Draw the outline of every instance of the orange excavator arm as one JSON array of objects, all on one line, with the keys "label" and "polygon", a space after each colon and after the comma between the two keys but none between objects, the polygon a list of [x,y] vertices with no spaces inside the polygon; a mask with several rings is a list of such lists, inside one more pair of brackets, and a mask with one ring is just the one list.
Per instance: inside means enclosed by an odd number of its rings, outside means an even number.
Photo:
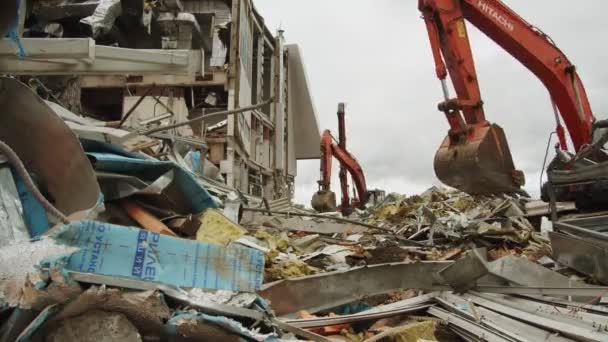
[{"label": "orange excavator arm", "polygon": [[[350,174],[357,191],[358,201],[358,207],[363,208],[368,199],[368,192],[365,177],[362,168],[356,159],[347,151],[341,148],[339,145],[333,144],[332,147],[332,154],[348,172]],[[341,206],[345,209],[345,205],[349,205],[348,186],[341,180],[343,201]]]},{"label": "orange excavator arm", "polygon": [[[561,149],[567,150],[566,136],[558,118],[558,113],[565,124],[576,152],[590,142],[592,125],[595,120],[584,88],[574,66],[559,48],[541,31],[528,23],[499,0],[419,0],[419,8],[425,21],[434,58],[437,77],[441,80],[445,100],[437,107],[446,114],[450,129],[448,135],[435,156],[435,170],[439,179],[449,185],[470,193],[516,192],[523,183],[523,175],[515,169],[503,130],[499,126],[489,123],[486,119],[465,21],[469,21],[537,76],[548,90],[555,110],[557,131]],[[445,80],[449,72],[456,94],[456,98],[450,98]]]},{"label": "orange excavator arm", "polygon": [[[344,115],[344,104],[340,103],[338,110],[339,134],[338,144],[333,142],[333,138],[329,130],[324,131],[321,137],[321,165],[320,169],[321,177],[319,181],[319,190],[313,197],[311,204],[314,209],[321,212],[336,210],[336,204],[335,195],[331,190],[332,158],[336,158],[340,163],[340,180],[342,195],[341,209],[343,213],[347,212],[354,206],[363,208],[369,197],[365,177],[362,168],[358,162],[346,149],[346,137]],[[357,192],[358,199],[351,203],[348,184],[347,172],[351,175]]]}]

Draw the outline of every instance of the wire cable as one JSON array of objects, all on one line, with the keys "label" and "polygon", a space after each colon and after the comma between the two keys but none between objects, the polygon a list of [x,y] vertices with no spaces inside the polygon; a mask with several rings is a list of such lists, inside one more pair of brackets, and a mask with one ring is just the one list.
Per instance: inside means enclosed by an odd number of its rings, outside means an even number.
[{"label": "wire cable", "polygon": [[542,189],[543,183],[543,176],[545,169],[551,143],[554,134],[555,136],[556,132],[555,131],[550,133],[547,144],[542,167],[539,179],[540,185],[540,189]]}]

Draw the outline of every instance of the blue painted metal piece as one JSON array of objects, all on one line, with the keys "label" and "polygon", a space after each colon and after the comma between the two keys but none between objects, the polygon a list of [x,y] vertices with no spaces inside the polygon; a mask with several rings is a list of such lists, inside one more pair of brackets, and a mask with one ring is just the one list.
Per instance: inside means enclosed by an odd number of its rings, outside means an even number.
[{"label": "blue painted metal piece", "polygon": [[24,221],[32,238],[38,237],[47,232],[50,228],[48,218],[45,210],[38,200],[33,195],[27,188],[19,175],[11,167],[11,170],[19,196],[22,204]]},{"label": "blue painted metal piece", "polygon": [[147,159],[134,158],[110,153],[87,153],[88,157],[93,160],[94,169],[97,171],[118,173],[128,175],[135,176],[145,181],[151,182],[164,175],[169,171],[173,171],[174,177],[171,187],[175,190],[169,190],[171,193],[171,197],[179,199],[179,204],[187,206],[180,210],[183,213],[198,214],[209,208],[216,208],[217,205],[209,193],[195,178],[191,173],[172,162]]}]

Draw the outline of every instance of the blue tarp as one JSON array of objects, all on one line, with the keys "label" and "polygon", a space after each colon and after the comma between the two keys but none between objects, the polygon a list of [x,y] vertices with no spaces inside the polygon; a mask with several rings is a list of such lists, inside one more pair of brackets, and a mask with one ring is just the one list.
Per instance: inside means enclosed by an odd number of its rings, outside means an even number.
[{"label": "blue tarp", "polygon": [[63,259],[66,270],[129,278],[178,286],[211,289],[220,289],[244,292],[255,292],[262,286],[264,267],[264,254],[257,250],[241,246],[223,247],[207,243],[161,235],[141,229],[121,226],[95,221],[77,221],[62,227],[59,231],[51,235],[58,243],[81,248],[80,250]]},{"label": "blue tarp", "polygon": [[160,161],[156,160],[135,158],[111,153],[87,153],[88,157],[93,160],[93,166],[96,171],[117,173],[126,175],[135,176],[143,181],[151,183],[168,172],[173,171],[174,178],[168,191],[167,196],[174,200],[173,205],[179,207],[179,212],[183,214],[189,213],[196,214],[200,213],[208,208],[217,208],[216,203],[206,189],[200,185],[192,174],[171,161]]}]

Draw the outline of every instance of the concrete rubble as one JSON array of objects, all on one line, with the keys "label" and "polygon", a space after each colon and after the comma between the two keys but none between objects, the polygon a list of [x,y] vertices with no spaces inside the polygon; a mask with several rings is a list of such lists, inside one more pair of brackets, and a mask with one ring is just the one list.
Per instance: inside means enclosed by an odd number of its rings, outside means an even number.
[{"label": "concrete rubble", "polygon": [[[190,126],[168,132],[165,117],[133,118],[119,114],[120,125],[100,119],[100,115],[84,115],[77,100],[59,99],[39,78],[0,77],[0,104],[6,110],[0,117],[0,342],[5,341],[431,341],[608,341],[608,216],[600,212],[579,212],[572,203],[547,203],[516,195],[475,196],[436,186],[418,195],[389,194],[381,201],[344,217],[339,212],[321,213],[292,204],[287,185],[277,186],[270,199],[226,185],[217,165],[206,163],[206,144],[192,135]],[[200,1],[199,16],[215,15],[218,27],[199,27],[196,18],[180,11],[195,6],[193,1],[147,1],[143,2],[109,0],[95,1],[36,1],[32,12],[41,20],[27,30],[46,37],[63,36],[64,27],[50,25],[68,15],[65,29],[77,24],[87,29],[87,37],[109,39],[124,32],[116,32],[115,20],[125,25],[123,16],[137,17],[138,29],[162,31],[162,47],[177,49],[186,43],[211,51],[210,63],[221,69],[229,55],[224,43],[232,20],[226,1]],[[219,100],[213,92],[206,92],[204,101],[215,106]],[[204,128],[211,133],[228,125],[226,120]],[[131,97],[128,108],[141,103]],[[67,81],[59,85],[67,89],[74,85]],[[261,137],[269,135],[260,124]],[[251,189],[262,187],[252,180]]]}]

